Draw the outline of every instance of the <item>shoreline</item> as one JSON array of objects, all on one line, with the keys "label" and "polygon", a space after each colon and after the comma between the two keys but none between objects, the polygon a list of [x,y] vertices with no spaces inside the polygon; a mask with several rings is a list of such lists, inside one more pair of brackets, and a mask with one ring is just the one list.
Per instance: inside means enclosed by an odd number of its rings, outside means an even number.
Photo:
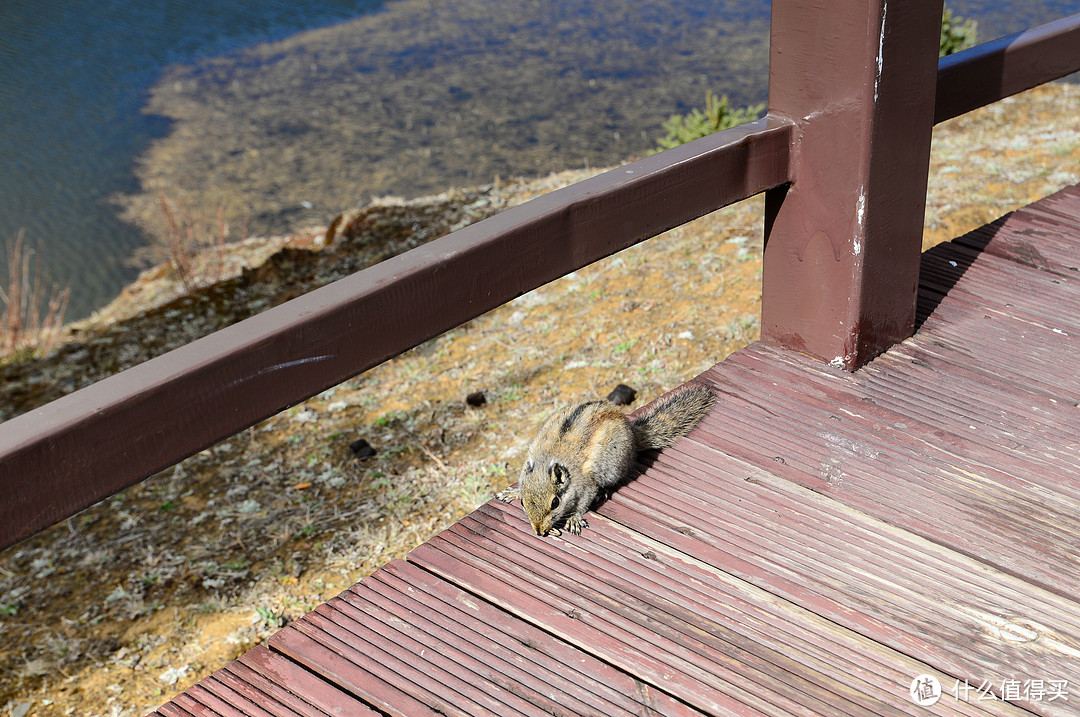
[{"label": "shoreline", "polygon": [[[6,184],[0,192],[0,237],[9,242],[22,229],[30,246],[42,245],[52,280],[71,289],[68,316],[81,319],[104,304],[139,273],[126,261],[153,238],[121,219],[111,197],[136,190],[135,163],[153,141],[168,131],[168,124],[143,112],[151,88],[169,65],[228,55],[243,47],[284,38],[308,28],[322,27],[350,18],[379,0],[314,0],[301,4],[267,0],[212,6],[190,0],[115,0],[104,5],[83,0],[47,0],[35,3],[5,2],[0,13],[4,65],[0,72],[0,151]],[[0,253],[0,273],[7,277],[6,257]]]},{"label": "shoreline", "polygon": [[[321,248],[320,235],[339,218],[372,206],[402,204],[421,204],[443,201],[456,193],[484,191],[480,189],[452,189],[443,192],[410,198],[387,196],[360,203],[322,224],[312,223],[275,236],[250,237],[226,245],[225,278],[237,276],[245,268],[252,268],[287,246],[308,249]],[[939,136],[932,159],[925,223],[924,249],[936,242],[949,239],[973,226],[992,220],[985,212],[972,214],[967,224],[946,214],[953,213],[967,214],[955,201],[935,201],[935,194],[945,194],[943,188],[960,170],[952,164],[961,157],[959,150],[946,149],[944,155],[941,150],[942,141]],[[67,327],[79,330],[86,325],[97,325],[113,316],[123,318],[135,312],[154,308],[163,301],[179,298],[183,293],[182,287],[168,281],[166,264],[158,263],[144,270],[115,297],[88,317],[69,323]],[[583,169],[557,171],[537,178],[521,177],[509,181],[496,202],[500,206],[511,206],[541,193],[611,168]],[[1037,88],[1017,97],[1043,97],[1061,94],[1058,100],[1067,103],[1080,89],[1080,83],[1057,82],[1049,85],[1049,92]],[[1009,118],[1007,108],[1016,98],[1007,98],[1000,106],[981,109],[971,114],[980,119],[985,115],[996,116],[1002,121],[1016,121],[1017,117]],[[1028,121],[1039,121],[1041,117],[1054,112],[1065,114],[1064,110],[1039,107],[1036,102],[1016,114],[1026,114]],[[1005,190],[1004,196],[990,202],[1000,207],[1017,206],[1016,201],[1033,201],[1036,197],[1029,192],[1021,199]],[[963,132],[972,121],[970,116],[962,116],[951,121],[941,133]],[[978,178],[972,177],[965,182],[975,204],[984,198]],[[140,305],[138,295],[155,296],[150,304]],[[993,162],[982,161],[982,165],[993,169]],[[1019,150],[1012,147],[1008,150],[1013,153],[1025,148],[1022,143]],[[1002,181],[994,186],[1007,190]],[[1012,145],[1026,141],[1021,136]],[[503,184],[497,179],[492,188]],[[157,288],[148,288],[147,284],[156,284]]]}]

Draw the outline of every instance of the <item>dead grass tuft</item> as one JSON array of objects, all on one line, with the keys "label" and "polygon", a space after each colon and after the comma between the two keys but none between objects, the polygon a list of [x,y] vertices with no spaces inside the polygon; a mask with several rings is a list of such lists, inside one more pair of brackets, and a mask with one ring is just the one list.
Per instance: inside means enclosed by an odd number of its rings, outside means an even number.
[{"label": "dead grass tuft", "polygon": [[53,283],[46,302],[46,283],[41,244],[36,251],[26,247],[24,230],[20,229],[15,238],[7,247],[8,276],[6,286],[0,283],[0,299],[4,304],[4,310],[0,317],[0,357],[21,352],[37,355],[48,353],[61,335],[70,294],[70,287],[61,288]]},{"label": "dead grass tuft", "polygon": [[[222,204],[218,204],[212,218],[204,212],[193,211],[176,201],[170,201],[162,189],[158,194],[158,204],[164,223],[164,235],[156,246],[151,247],[149,255],[144,257],[152,260],[164,254],[177,278],[188,294],[202,287],[214,284],[223,279],[225,260],[225,246],[229,233]],[[247,216],[240,236],[247,236]]]}]

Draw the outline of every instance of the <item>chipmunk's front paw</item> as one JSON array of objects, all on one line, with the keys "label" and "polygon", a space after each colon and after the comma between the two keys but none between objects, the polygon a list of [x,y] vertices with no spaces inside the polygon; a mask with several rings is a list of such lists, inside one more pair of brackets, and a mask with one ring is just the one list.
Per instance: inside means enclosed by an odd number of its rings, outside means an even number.
[{"label": "chipmunk's front paw", "polygon": [[521,496],[520,485],[518,484],[510,487],[499,492],[495,497],[499,500],[509,503],[515,500],[520,500]]},{"label": "chipmunk's front paw", "polygon": [[573,515],[567,519],[565,526],[566,530],[575,535],[580,535],[581,531],[588,526],[587,522],[583,516],[579,515]]}]

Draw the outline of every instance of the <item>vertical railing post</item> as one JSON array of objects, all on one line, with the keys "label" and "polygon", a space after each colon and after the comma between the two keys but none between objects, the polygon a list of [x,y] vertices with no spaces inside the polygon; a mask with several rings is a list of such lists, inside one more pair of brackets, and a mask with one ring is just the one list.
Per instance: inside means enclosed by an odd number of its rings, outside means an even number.
[{"label": "vertical railing post", "polygon": [[762,338],[768,342],[811,354],[852,371],[913,331],[916,294],[934,105],[942,0],[772,0],[769,112],[797,122],[794,184],[767,192],[763,293]]}]

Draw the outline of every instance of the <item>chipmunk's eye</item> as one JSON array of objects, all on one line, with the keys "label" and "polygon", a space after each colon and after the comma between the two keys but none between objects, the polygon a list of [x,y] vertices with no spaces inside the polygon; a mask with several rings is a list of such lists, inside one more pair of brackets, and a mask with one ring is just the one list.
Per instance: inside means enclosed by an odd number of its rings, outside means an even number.
[{"label": "chipmunk's eye", "polygon": [[533,471],[534,465],[533,459],[531,457],[527,459],[524,468],[526,473],[530,473]]},{"label": "chipmunk's eye", "polygon": [[551,502],[550,506],[550,510],[553,511],[559,506],[560,500],[559,496],[553,496]]}]

